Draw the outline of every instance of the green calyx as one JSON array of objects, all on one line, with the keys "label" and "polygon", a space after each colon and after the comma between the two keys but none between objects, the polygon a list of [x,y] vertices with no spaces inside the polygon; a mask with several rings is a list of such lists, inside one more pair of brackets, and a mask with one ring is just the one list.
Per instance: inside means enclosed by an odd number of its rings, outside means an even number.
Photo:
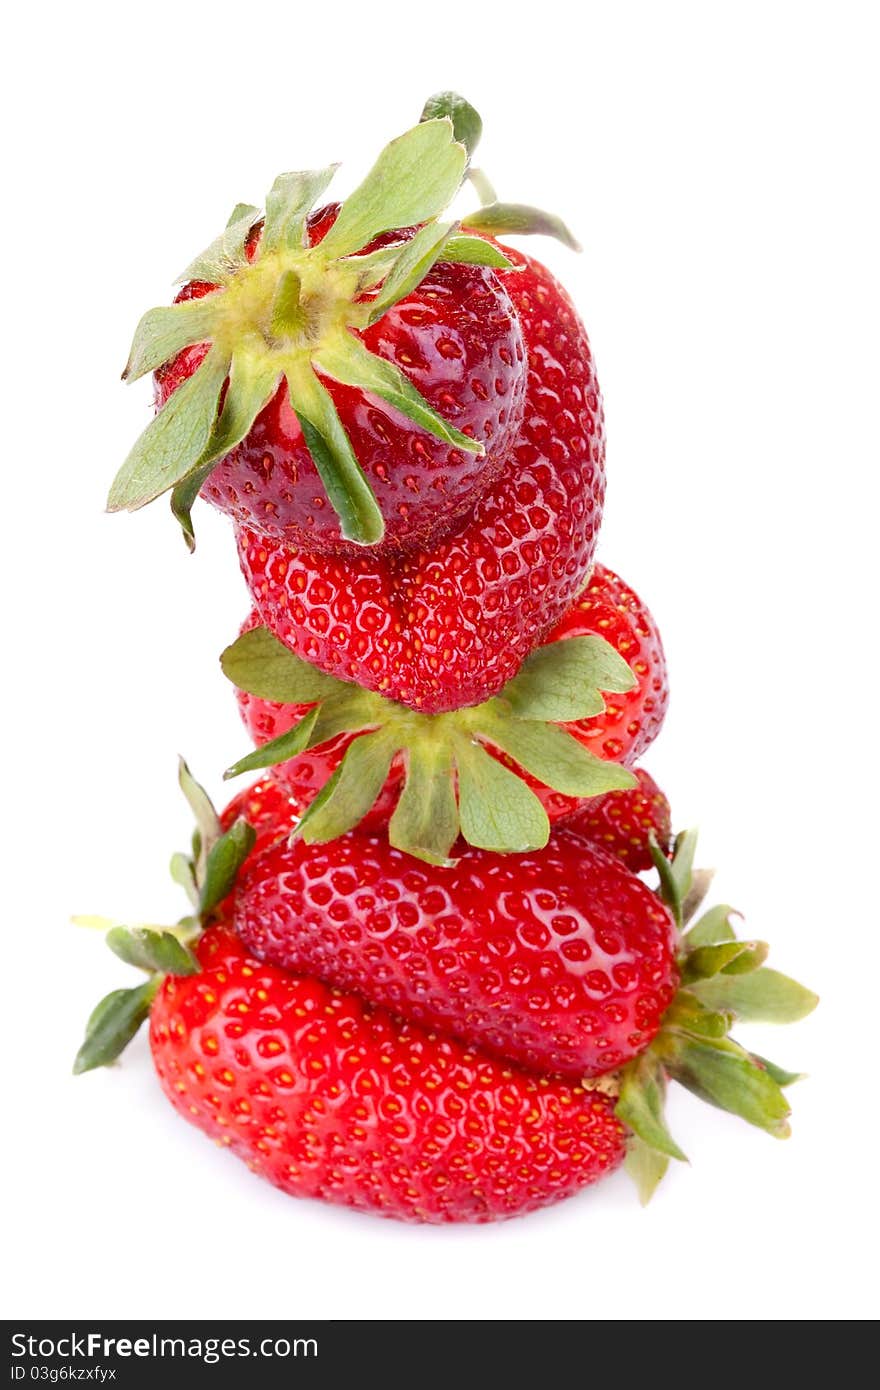
[{"label": "green calyx", "polygon": [[146,981],[132,988],[114,990],[100,1001],[87,1021],[85,1037],[73,1064],[75,1075],[115,1062],[149,1015],[151,1005],[165,975],[192,975],[201,969],[191,947],[231,889],[256,837],[253,829],[244,819],[237,819],[225,833],[205,790],[196,782],[183,759],[179,767],[179,783],[196,820],[191,854],[174,854],[170,867],[172,878],[185,889],[193,911],[170,927],[147,925],[132,927],[95,917],[74,917],[75,924],[106,931],[106,944],[119,958],[147,974]]},{"label": "green calyx", "polygon": [[[682,937],[679,964],[681,986],[652,1045],[620,1072],[617,1115],[630,1131],[626,1165],[637,1186],[643,1203],[648,1201],[672,1159],[687,1161],[665,1124],[664,1109],[667,1082],[675,1080],[707,1103],[737,1115],[777,1138],[788,1138],[790,1107],[783,1089],[800,1077],[747,1050],[730,1036],[730,1029],[739,1022],[792,1023],[808,1015],[819,1002],[816,995],[791,979],[763,965],[769,950],[765,943],[738,940],[731,922],[735,910],[722,904],[708,910]],[[678,837],[672,858],[660,872],[660,894],[681,926],[688,923],[708,883],[692,866],[696,837],[692,830]]]},{"label": "green calyx", "polygon": [[500,752],[543,784],[569,796],[588,797],[636,785],[632,773],[591,753],[561,724],[596,716],[605,708],[602,692],[624,692],[636,683],[629,666],[603,638],[593,636],[564,639],[537,649],[499,695],[479,705],[430,716],[320,672],[292,653],[262,626],[244,633],[220,658],[225,675],[240,689],[264,699],[310,707],[289,731],[246,756],[227,771],[226,777],[273,766],[346,733],[356,735],[336,771],[306,809],[294,832],[310,843],[328,842],[356,826],[373,806],[397,757],[403,761],[403,787],[389,826],[389,840],[396,847],[430,863],[446,865],[459,834],[472,845],[500,852],[526,852],[546,845],[550,824],[541,802],[521,776],[487,751]]},{"label": "green calyx", "polygon": [[[211,349],[197,370],[176,390],[136,442],[110,487],[108,511],[135,511],[170,490],[173,511],[192,550],[195,543],[190,510],[213,467],[245,438],[258,415],[283,383],[344,538],[365,547],[380,542],[385,521],[323,380],[335,381],[384,400],[430,435],[462,451],[482,455],[484,446],[443,419],[396,366],[366,350],[359,335],[416,287],[438,261],[511,269],[510,259],[484,236],[462,233],[460,221],[440,219],[462,185],[483,124],[475,110],[455,93],[443,92],[428,100],[420,123],[385,147],[367,177],[344,202],[333,225],[318,246],[309,246],[308,217],[338,168],[280,174],[267,195],[265,211],[238,203],[223,233],[181,274],[180,281],[199,281],[218,287],[203,297],[149,310],[138,324],[123,379],[131,382],[167,363],[188,346],[207,343]],[[523,206],[494,204],[468,218],[471,229],[492,234],[546,232],[576,245],[559,219]],[[414,228],[414,233],[373,251],[365,250],[377,237]],[[263,225],[252,257],[248,253],[249,238],[259,223]]]}]

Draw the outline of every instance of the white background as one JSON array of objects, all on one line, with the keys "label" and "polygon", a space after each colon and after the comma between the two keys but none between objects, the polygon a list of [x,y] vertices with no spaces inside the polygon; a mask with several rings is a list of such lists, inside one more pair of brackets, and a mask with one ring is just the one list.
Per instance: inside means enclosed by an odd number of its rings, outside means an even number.
[{"label": "white background", "polygon": [[[153,4],[144,9],[87,3],[17,6],[7,24],[3,281],[5,702],[3,1080],[8,1316],[811,1319],[871,1317],[876,1238],[877,778],[878,288],[876,10],[872,3],[616,3],[441,6],[435,22],[417,5]],[[609,492],[600,555],[647,596],[663,627],[673,678],[672,714],[648,764],[670,793],[678,824],[699,822],[721,896],[746,910],[750,933],[773,941],[773,962],[822,992],[821,1011],[795,1029],[751,1031],[753,1046],[811,1074],[794,1092],[794,1139],[783,1145],[681,1095],[671,1102],[673,1129],[691,1156],[643,1213],[623,1176],[549,1212],[488,1229],[412,1229],[281,1196],[180,1121],[155,1086],[143,1038],[118,1068],[73,1080],[68,1071],[90,1005],[127,975],[96,937],[66,924],[73,910],[155,920],[178,910],[165,862],[189,831],[173,778],[179,749],[219,797],[221,768],[247,745],[216,660],[247,608],[227,523],[200,507],[198,556],[188,559],[164,504],[131,519],[101,514],[108,481],[148,416],[149,388],[118,383],[133,326],[145,306],[166,301],[178,269],[217,233],[235,200],[259,202],[276,171],[345,159],[340,189],[360,176],[381,144],[416,120],[426,94],[451,85],[480,107],[487,128],[479,159],[505,196],[554,207],[568,217],[586,248],[579,259],[546,241],[532,245],[567,281],[593,338],[607,405]]]}]

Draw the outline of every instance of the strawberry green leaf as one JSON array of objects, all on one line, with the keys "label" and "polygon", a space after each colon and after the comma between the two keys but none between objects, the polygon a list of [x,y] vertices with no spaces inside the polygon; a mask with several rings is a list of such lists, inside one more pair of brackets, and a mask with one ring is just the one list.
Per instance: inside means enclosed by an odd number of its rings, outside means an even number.
[{"label": "strawberry green leaf", "polygon": [[259,252],[260,258],[267,252],[282,246],[293,248],[305,244],[306,218],[317,200],[327,188],[339,166],[335,164],[321,170],[283,173],[276,178],[266,200],[265,222],[260,241]]},{"label": "strawberry green leaf", "polygon": [[131,382],[154,370],[177,355],[184,347],[212,340],[216,321],[216,297],[210,294],[202,298],[186,301],[174,305],[155,307],[143,315],[136,329],[128,361],[123,374],[123,380]]},{"label": "strawberry green leaf", "polygon": [[766,958],[769,951],[767,944],[762,942],[733,940],[712,945],[690,947],[682,966],[682,982],[688,984],[708,979],[722,972],[729,975],[742,975],[758,969]]},{"label": "strawberry green leaf", "polygon": [[719,974],[710,979],[700,981],[694,988],[698,996],[709,1008],[730,1010],[739,1018],[746,1021],[778,1023],[793,1023],[805,1017],[817,1006],[818,998],[814,993],[790,978],[770,968],[761,968],[748,975]]},{"label": "strawberry green leaf", "polygon": [[344,260],[343,264],[358,272],[358,287],[361,292],[378,284],[385,278],[397,259],[404,244],[402,241],[377,248],[371,252],[357,254]]},{"label": "strawberry green leaf", "polygon": [[359,388],[379,397],[434,437],[472,454],[481,454],[485,452],[482,444],[459,431],[437,414],[407,377],[392,363],[369,352],[353,334],[346,334],[344,340],[331,343],[317,351],[313,359],[315,366],[327,376],[345,385]]},{"label": "strawberry green leaf", "polygon": [[318,712],[308,747],[316,747],[333,739],[342,733],[356,732],[384,726],[387,721],[387,708],[389,703],[380,696],[355,685],[350,685],[340,682],[338,690],[323,700]]},{"label": "strawberry green leaf", "polygon": [[456,733],[454,737],[454,754],[458,775],[460,825],[465,839],[474,846],[500,852],[524,852],[545,847],[549,837],[549,821],[540,801],[521,779],[467,737]]},{"label": "strawberry green leaf", "polygon": [[788,1071],[780,1067],[768,1059],[752,1053],[753,1060],[765,1069],[768,1074],[780,1087],[784,1088],[804,1079],[805,1074]]},{"label": "strawberry green leaf", "polygon": [[517,675],[504,687],[501,697],[508,702],[516,715],[524,719],[562,722],[599,715],[606,706],[599,691],[626,692],[636,687],[636,677],[627,663],[604,638],[597,636],[565,638],[536,648],[526,660]]},{"label": "strawberry green leaf", "polygon": [[430,863],[447,866],[450,852],[459,834],[459,815],[454,788],[454,772],[451,751],[447,743],[440,739],[416,744],[406,753],[406,776],[405,783],[389,825],[389,840],[393,846]]},{"label": "strawberry green leaf", "polygon": [[322,254],[327,257],[349,256],[383,232],[426,222],[441,213],[455,195],[464,176],[467,158],[464,146],[455,141],[452,121],[445,117],[421,123],[386,146],[367,177],[344,202],[335,223],[321,243]]},{"label": "strawberry green leaf", "polygon": [[244,818],[239,818],[212,846],[207,855],[204,877],[201,886],[199,908],[201,916],[211,913],[224,899],[234,886],[239,870],[253,847],[256,836],[253,828]]},{"label": "strawberry green leaf", "polygon": [[171,488],[194,467],[206,448],[216,419],[219,396],[228,371],[229,361],[213,348],[197,371],[176,390],[136,442],[113,482],[107,504],[109,511],[137,510]]},{"label": "strawberry green leaf", "polygon": [[224,780],[232,779],[248,772],[270,768],[288,760],[312,746],[311,737],[318,714],[318,708],[312,710],[286,732],[249,753],[225,770],[223,776]]},{"label": "strawberry green leaf", "polygon": [[682,903],[682,925],[688,925],[705,899],[714,877],[714,870],[706,869],[699,869],[692,872],[690,889]]},{"label": "strawberry green leaf", "polygon": [[672,858],[667,857],[657,843],[652,832],[649,836],[649,844],[652,860],[660,878],[659,893],[671,910],[678,926],[681,927],[683,920],[683,905],[691,891],[693,884],[693,863],[697,837],[695,829],[680,833],[676,838]]},{"label": "strawberry green leaf", "polygon": [[615,1113],[622,1122],[649,1147],[669,1157],[687,1162],[686,1156],[674,1141],[666,1126],[664,1116],[665,1094],[665,1082],[662,1068],[649,1052],[632,1061],[622,1072],[620,1091]]},{"label": "strawberry green leaf", "polygon": [[532,206],[521,204],[496,202],[485,205],[463,218],[464,224],[471,229],[495,236],[508,234],[517,235],[530,235],[539,234],[554,237],[573,251],[581,251],[581,246],[563,221],[557,216]]},{"label": "strawberry green leaf", "polygon": [[253,359],[245,354],[236,354],[231,361],[228,388],[221,412],[204,450],[190,471],[175,485],[172,495],[172,511],[181,526],[189,548],[194,549],[194,535],[191,517],[192,508],[203,485],[220,459],[230,452],[247,434],[256,418],[275,393],[281,378],[281,372],[268,359]]},{"label": "strawberry green leaf", "polygon": [[323,843],[349,831],[364,817],[374,804],[386,781],[398,745],[384,730],[361,736],[352,742],[334,775],[309,805],[298,825],[297,832],[308,844]]},{"label": "strawberry green leaf", "polygon": [[682,989],[664,1016],[663,1023],[664,1030],[679,1029],[708,1038],[720,1038],[726,1036],[735,1017],[733,1013],[714,1010],[706,1006],[692,990]]},{"label": "strawberry green leaf", "polygon": [[220,663],[224,674],[239,689],[262,698],[282,703],[309,704],[326,696],[346,689],[344,683],[321,671],[293,653],[264,626],[258,626],[244,633],[220,655]]},{"label": "strawberry green leaf", "polygon": [[753,1057],[731,1039],[710,1040],[693,1037],[680,1039],[673,1054],[666,1062],[667,1069],[681,1084],[705,1101],[740,1117],[778,1138],[788,1137],[790,1107],[777,1082]]},{"label": "strawberry green leaf", "polygon": [[75,1075],[112,1063],[119,1056],[148,1016],[152,1002],[160,982],[157,976],[134,988],[116,990],[104,997],[95,1008],[87,1022],[85,1038],[72,1067]]},{"label": "strawberry green leaf", "polygon": [[731,916],[739,916],[735,909],[725,904],[720,904],[713,907],[689,930],[684,939],[685,949],[689,951],[702,947],[735,940],[735,933],[730,921]]},{"label": "strawberry green leaf", "polygon": [[403,245],[389,270],[379,293],[368,306],[367,324],[372,324],[378,321],[388,309],[405,297],[418,285],[436,261],[443,258],[441,254],[451,231],[459,224],[448,222],[430,222],[419,229],[412,239]]},{"label": "strawberry green leaf", "polygon": [[196,281],[224,286],[246,262],[245,244],[251,229],[259,217],[259,210],[247,205],[239,205],[241,212],[239,217],[229,222],[221,235],[177,277],[176,283]]},{"label": "strawberry green leaf", "polygon": [[467,152],[468,160],[472,158],[481,137],[483,127],[481,118],[473,106],[457,93],[449,89],[434,94],[427,100],[422,111],[420,121],[424,122],[446,117],[452,121],[455,140],[464,146]]},{"label": "strawberry green leaf", "polygon": [[289,371],[287,376],[291,402],[303,432],[304,439],[331,503],[339,518],[343,538],[358,544],[371,545],[381,540],[384,533],[384,522],[374,495],[355,455],[331,397],[307,362],[301,369]]},{"label": "strawberry green leaf", "polygon": [[647,1206],[669,1166],[669,1157],[643,1142],[637,1135],[633,1134],[628,1142],[624,1166],[628,1175],[635,1184],[642,1206]]},{"label": "strawberry green leaf", "polygon": [[199,895],[195,880],[194,867],[193,861],[186,855],[178,852],[173,855],[170,862],[170,871],[172,879],[184,889],[193,907],[198,907]]},{"label": "strawberry green leaf", "polygon": [[180,787],[193,813],[200,838],[200,851],[207,852],[221,834],[220,822],[215,809],[207,793],[194,777],[184,759],[179,758],[178,777]]},{"label": "strawberry green leaf", "polygon": [[439,262],[483,266],[498,269],[513,269],[513,262],[495,245],[481,237],[465,235],[451,235],[444,244],[441,253],[437,258]]},{"label": "strawberry green leaf", "polygon": [[151,973],[158,972],[163,974],[186,975],[198,973],[201,967],[192,953],[173,933],[141,928],[128,929],[120,926],[111,930],[106,937],[106,943],[115,954],[128,964]]},{"label": "strawberry green leaf", "polygon": [[241,203],[237,203],[229,217],[226,224],[227,230],[246,218],[251,218],[251,225],[259,219],[260,215],[260,209],[252,205]]},{"label": "strawberry green leaf", "polygon": [[519,765],[549,787],[571,796],[590,797],[614,790],[628,789],[636,785],[636,779],[629,770],[617,764],[603,760],[588,751],[576,738],[561,727],[531,720],[495,718],[488,708],[477,726],[477,733],[514,759]]}]

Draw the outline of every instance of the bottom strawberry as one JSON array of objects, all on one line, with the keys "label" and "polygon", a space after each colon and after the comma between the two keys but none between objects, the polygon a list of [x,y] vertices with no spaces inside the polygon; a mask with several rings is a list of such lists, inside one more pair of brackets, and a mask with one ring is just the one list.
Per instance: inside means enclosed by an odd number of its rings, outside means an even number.
[{"label": "bottom strawberry", "polygon": [[150,1044],[163,1090],[184,1117],[232,1150],[256,1172],[292,1195],[312,1196],[405,1220],[435,1223],[458,1221],[484,1222],[526,1212],[564,1198],[614,1170],[624,1159],[625,1133],[609,1096],[558,1080],[540,1079],[399,1020],[353,995],[257,961],[229,929],[214,926],[204,934],[195,949],[202,971],[187,977],[167,976],[151,1007]]}]

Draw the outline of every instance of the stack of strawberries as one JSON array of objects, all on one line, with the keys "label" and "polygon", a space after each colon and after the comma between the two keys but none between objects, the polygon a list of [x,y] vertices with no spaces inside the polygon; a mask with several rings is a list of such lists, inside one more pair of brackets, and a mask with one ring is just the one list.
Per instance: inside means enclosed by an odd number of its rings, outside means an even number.
[{"label": "stack of strawberries", "polygon": [[[183,764],[180,779],[198,822],[191,853],[171,861],[192,911],[172,928],[111,926],[107,944],[147,978],[102,1000],[90,1018],[76,1071],[112,1062],[149,1014],[152,1055],[163,1088],[179,1112],[284,1190],[418,1222],[487,1221],[547,1205],[610,1173],[625,1159],[646,1199],[679,1149],[663,1121],[668,1079],[779,1137],[787,1133],[789,1075],[729,1037],[736,1020],[796,1020],[814,1007],[813,994],[764,965],[766,945],[736,939],[727,905],[694,919],[710,877],[693,869],[694,834],[671,838],[668,802],[644,770],[630,770],[660,730],[669,696],[660,634],[642,601],[617,575],[593,561],[604,499],[603,410],[587,336],[568,295],[538,261],[497,241],[504,234],[545,233],[575,245],[561,221],[532,207],[501,202],[471,160],[482,128],[474,108],[448,91],[429,100],[420,123],[385,148],[367,177],[343,203],[318,205],[335,169],[280,175],[261,210],[238,204],[223,234],[186,270],[175,304],[150,310],[138,326],[125,378],[155,373],[158,410],[112,484],[110,510],[135,509],[166,492],[191,547],[197,495],[231,516],[253,610],[222,660],[256,748],[226,774],[262,773],[220,816]],[[467,181],[483,204],[460,222],[444,213]]]}]

